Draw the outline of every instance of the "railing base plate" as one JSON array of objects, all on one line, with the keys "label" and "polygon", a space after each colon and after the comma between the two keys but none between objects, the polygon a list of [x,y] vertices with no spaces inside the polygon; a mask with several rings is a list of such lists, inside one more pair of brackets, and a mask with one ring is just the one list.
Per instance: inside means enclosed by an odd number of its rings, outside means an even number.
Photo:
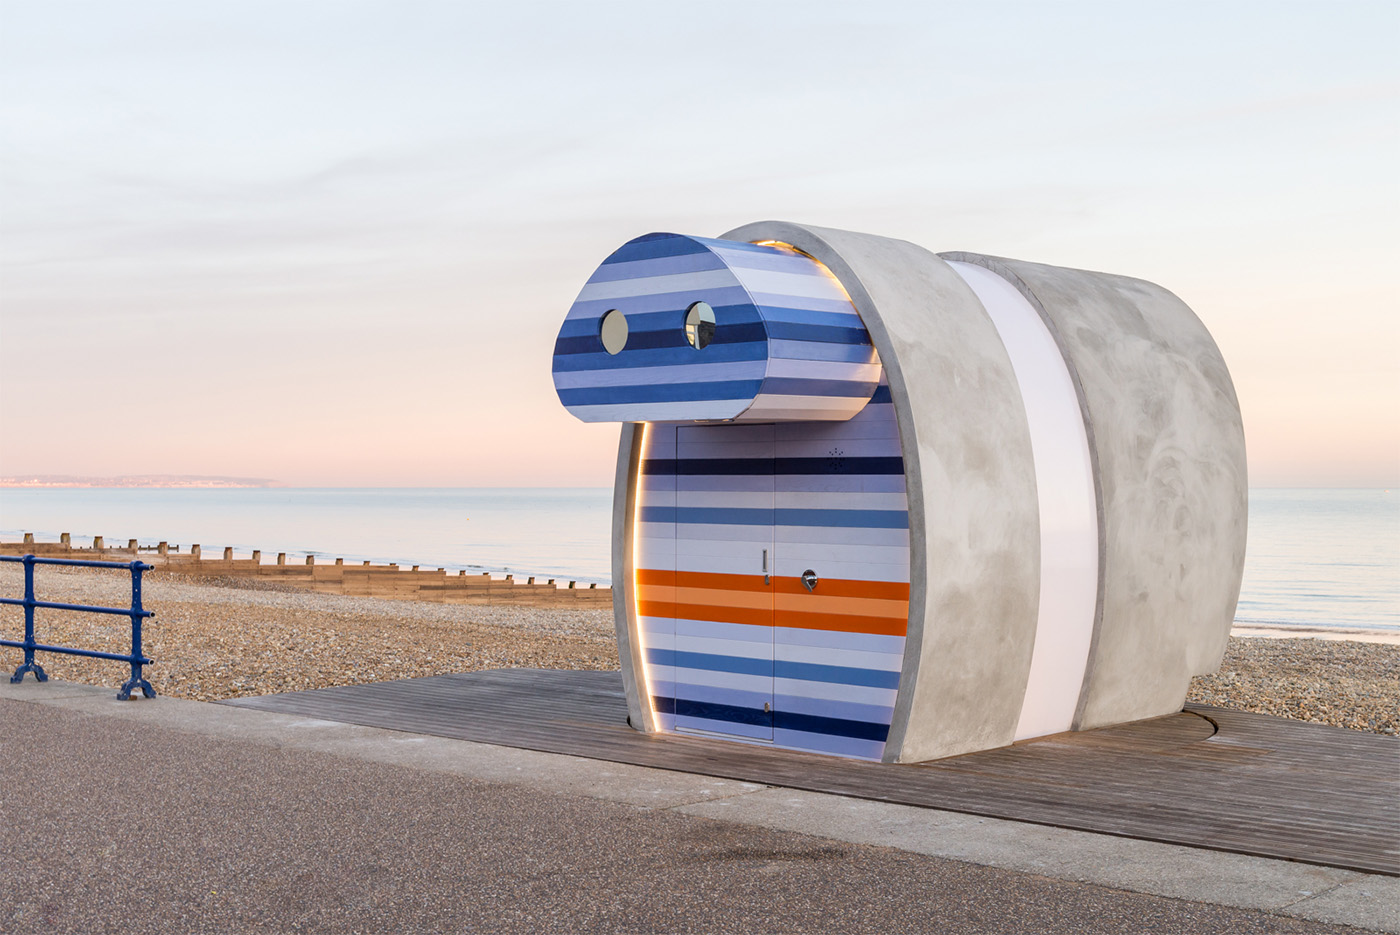
[{"label": "railing base plate", "polygon": [[22,682],[25,674],[31,672],[35,675],[36,681],[41,683],[47,681],[48,677],[39,663],[25,663],[18,667],[10,679],[11,683],[18,683]]},{"label": "railing base plate", "polygon": [[133,691],[139,687],[145,698],[152,698],[156,697],[156,692],[148,681],[143,678],[132,678],[122,685],[116,696],[118,700],[129,700]]}]

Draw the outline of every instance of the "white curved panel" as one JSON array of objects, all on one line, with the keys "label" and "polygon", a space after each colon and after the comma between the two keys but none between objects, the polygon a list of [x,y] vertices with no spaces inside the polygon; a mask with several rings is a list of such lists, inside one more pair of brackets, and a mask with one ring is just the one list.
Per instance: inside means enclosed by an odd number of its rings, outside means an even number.
[{"label": "white curved panel", "polygon": [[1017,740],[1070,730],[1082,686],[1092,637],[1097,596],[1098,546],[1097,510],[1088,442],[1078,397],[1060,350],[1038,312],[1013,285],[985,268],[957,261],[948,263],[976,293],[994,323],[1010,357],[1027,414],[1036,476],[1040,525],[1040,599],[1034,648],[1023,704],[1015,735]]}]

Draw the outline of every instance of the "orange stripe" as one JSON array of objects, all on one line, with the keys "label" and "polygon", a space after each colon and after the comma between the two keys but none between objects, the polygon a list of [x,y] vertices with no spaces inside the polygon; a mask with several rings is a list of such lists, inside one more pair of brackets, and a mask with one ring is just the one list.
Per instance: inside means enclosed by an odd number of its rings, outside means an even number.
[{"label": "orange stripe", "polygon": [[780,593],[775,600],[775,610],[781,615],[793,613],[842,613],[907,619],[909,604],[908,600],[879,600],[875,599],[838,597],[820,593],[822,589],[819,584],[818,593],[812,593],[788,594]]},{"label": "orange stripe", "polygon": [[773,615],[770,607],[759,609],[710,605],[694,605],[639,601],[638,612],[640,616],[669,617],[768,627],[773,626]]},{"label": "orange stripe", "polygon": [[638,588],[639,600],[654,602],[667,601],[706,605],[763,608],[773,609],[773,596],[771,592],[731,591],[711,589],[677,588],[654,585],[644,585]]},{"label": "orange stripe", "polygon": [[698,605],[761,608],[772,608],[781,613],[797,612],[846,613],[874,616],[908,618],[908,601],[842,597],[821,593],[809,593],[803,588],[796,593],[781,593],[776,596],[769,591],[732,590],[683,588],[652,584],[638,587],[639,600],[650,602],[679,602]]},{"label": "orange stripe", "polygon": [[637,589],[638,600],[653,602],[675,602],[677,589],[669,586],[651,585],[643,585]]},{"label": "orange stripe", "polygon": [[[635,576],[639,585],[674,585],[678,587],[738,591],[766,591],[772,589],[781,594],[808,594],[798,577],[774,577],[772,585],[765,584],[762,575],[742,575],[650,569],[638,569]],[[909,584],[905,582],[870,581],[854,579],[820,579],[819,590],[822,596],[904,601],[909,600]]]},{"label": "orange stripe", "polygon": [[676,592],[676,602],[688,604],[765,608],[771,612],[773,608],[773,596],[771,591],[746,591],[677,587]]},{"label": "orange stripe", "polygon": [[838,579],[820,578],[815,592],[808,592],[799,577],[780,577],[774,579],[779,594],[792,594],[805,595],[809,593],[834,597],[864,598],[882,600],[909,601],[909,584],[905,582],[868,581],[855,579]]}]

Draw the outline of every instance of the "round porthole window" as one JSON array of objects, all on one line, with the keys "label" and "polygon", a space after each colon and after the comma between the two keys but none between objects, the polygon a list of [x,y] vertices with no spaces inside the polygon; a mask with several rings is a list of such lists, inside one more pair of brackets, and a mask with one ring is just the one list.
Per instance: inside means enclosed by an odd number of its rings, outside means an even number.
[{"label": "round porthole window", "polygon": [[687,312],[685,322],[685,333],[688,343],[697,349],[705,348],[714,338],[716,323],[715,314],[711,306],[704,302],[696,302],[690,306]]},{"label": "round porthole window", "polygon": [[605,350],[612,355],[619,353],[625,346],[628,336],[628,325],[624,314],[616,309],[608,310],[602,317],[600,324],[600,338]]}]

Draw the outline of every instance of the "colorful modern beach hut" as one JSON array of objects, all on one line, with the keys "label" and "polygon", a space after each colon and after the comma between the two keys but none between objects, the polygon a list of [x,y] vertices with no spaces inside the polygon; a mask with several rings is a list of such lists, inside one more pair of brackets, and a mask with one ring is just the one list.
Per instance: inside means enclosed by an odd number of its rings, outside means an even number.
[{"label": "colorful modern beach hut", "polygon": [[1191,677],[1217,668],[1238,599],[1245,542],[1246,488],[1243,432],[1233,387],[1217,346],[1191,310],[1165,289],[1140,280],[964,253],[935,254],[905,241],[781,222],[761,222],[710,239],[662,232],[638,237],[610,255],[584,285],[556,339],[552,373],[562,404],[581,421],[622,423],[613,519],[613,584],[617,633],[631,721],[637,729],[695,734],[884,761],[918,761],[1178,711]]}]

